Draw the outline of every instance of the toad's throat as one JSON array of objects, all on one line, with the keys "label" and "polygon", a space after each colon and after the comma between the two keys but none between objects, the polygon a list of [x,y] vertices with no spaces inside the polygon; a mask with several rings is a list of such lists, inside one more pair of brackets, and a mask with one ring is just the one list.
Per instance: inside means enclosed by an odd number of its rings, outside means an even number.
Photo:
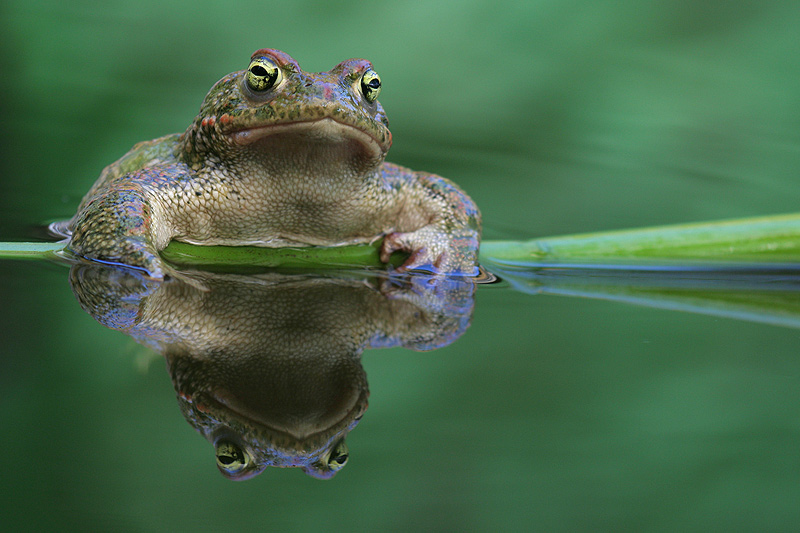
[{"label": "toad's throat", "polygon": [[230,137],[234,143],[240,146],[257,148],[277,145],[282,145],[284,149],[301,151],[305,148],[325,146],[328,153],[332,153],[338,150],[348,151],[368,161],[378,162],[382,160],[385,155],[385,151],[380,142],[365,131],[349,125],[338,122],[331,118],[327,117],[321,119],[263,126],[241,130],[231,133]]},{"label": "toad's throat", "polygon": [[212,390],[209,398],[228,413],[248,422],[252,426],[258,426],[270,432],[282,434],[300,442],[341,429],[341,425],[351,420],[367,406],[362,390],[346,389],[332,396],[322,394],[329,400],[339,400],[329,403],[317,398],[282,398],[289,401],[282,402],[268,397],[263,405],[254,405],[223,387]]}]

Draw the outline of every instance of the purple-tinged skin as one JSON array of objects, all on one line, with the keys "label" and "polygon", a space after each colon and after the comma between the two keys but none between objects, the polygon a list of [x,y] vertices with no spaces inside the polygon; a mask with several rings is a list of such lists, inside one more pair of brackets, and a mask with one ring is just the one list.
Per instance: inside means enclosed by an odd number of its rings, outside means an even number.
[{"label": "purple-tinged skin", "polygon": [[368,243],[384,237],[380,258],[385,262],[395,250],[411,254],[398,271],[419,269],[443,273],[475,274],[481,231],[481,216],[474,202],[451,181],[436,175],[415,171],[383,161],[392,140],[385,114],[377,98],[381,83],[368,60],[348,59],[326,73],[307,73],[287,54],[270,48],[255,51],[248,69],[227,75],[212,87],[192,125],[184,132],[137,144],[125,156],[105,169],[63,231],[72,235],[67,249],[80,256],[100,262],[121,264],[144,270],[150,278],[161,279],[169,272],[157,253],[173,239],[199,245],[243,245],[273,247]]}]

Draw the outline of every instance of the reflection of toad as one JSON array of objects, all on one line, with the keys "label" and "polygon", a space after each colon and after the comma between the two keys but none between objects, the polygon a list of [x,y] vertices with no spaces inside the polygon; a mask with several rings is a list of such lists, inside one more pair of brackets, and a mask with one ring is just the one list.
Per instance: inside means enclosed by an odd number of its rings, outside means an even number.
[{"label": "reflection of toad", "polygon": [[265,274],[254,277],[193,272],[162,282],[150,281],[129,270],[83,264],[72,268],[70,281],[81,306],[102,324],[121,331],[164,354],[186,419],[215,446],[219,470],[230,479],[245,479],[261,472],[266,466],[301,467],[307,474],[324,479],[332,476],[347,462],[346,434],[356,426],[367,406],[368,386],[359,356],[364,348],[400,346],[426,351],[452,342],[467,328],[472,312],[474,284],[466,279],[442,280],[430,285],[418,276],[393,277],[359,276],[321,278],[302,275]]},{"label": "reflection of toad", "polygon": [[145,269],[155,280],[164,277],[164,266],[158,254],[173,239],[195,244],[246,245],[274,247],[366,243],[384,236],[381,255],[385,263],[393,251],[407,251],[410,257],[400,269],[419,269],[474,274],[480,236],[480,213],[471,199],[449,179],[383,162],[391,143],[388,121],[377,99],[382,82],[367,60],[349,59],[325,73],[305,73],[293,58],[277,50],[263,49],[254,53],[247,69],[224,76],[208,93],[193,124],[182,134],[176,134],[137,144],[128,154],[106,168],[82,202],[72,222],[53,226],[59,234],[72,234],[69,249],[82,257]]}]

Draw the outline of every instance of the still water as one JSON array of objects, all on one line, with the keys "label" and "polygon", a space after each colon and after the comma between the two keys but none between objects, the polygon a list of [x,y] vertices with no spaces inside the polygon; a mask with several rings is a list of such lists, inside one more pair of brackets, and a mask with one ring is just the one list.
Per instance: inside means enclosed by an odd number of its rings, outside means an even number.
[{"label": "still water", "polygon": [[[2,411],[7,518],[32,529],[66,524],[133,529],[240,526],[309,527],[324,516],[330,528],[440,527],[489,529],[497,525],[514,528],[537,522],[559,528],[720,526],[747,529],[791,523],[797,518],[800,416],[798,343],[800,272],[792,268],[715,270],[540,268],[496,268],[506,279],[495,286],[409,277],[393,280],[367,273],[237,275],[191,272],[163,283],[148,282],[130,271],[101,267],[2,262],[7,328]],[[528,320],[526,327],[513,327],[522,313]]]},{"label": "still water", "polygon": [[[254,280],[193,273],[194,283],[154,286],[118,273],[39,262],[1,262],[0,268],[2,524],[20,530],[182,531],[187,530],[674,530],[795,531],[800,523],[800,372],[796,271],[791,267],[759,272],[620,272],[514,268],[494,264],[502,284],[433,287],[372,276],[285,279],[269,273]],[[309,70],[325,70],[351,56],[367,57],[380,72],[394,143],[387,160],[454,179],[475,199],[484,214],[485,238],[518,240],[551,235],[794,212],[800,197],[800,73],[795,54],[800,11],[793,3],[723,2],[519,3],[360,4],[243,2],[156,3],[10,2],[0,6],[2,24],[0,241],[36,239],[35,226],[69,217],[102,168],[139,141],[186,129],[208,88],[225,73],[245,67],[252,51],[266,46],[284,49]],[[268,354],[296,347],[302,329],[318,351],[283,361]],[[292,295],[307,290],[333,306],[294,307]],[[300,468],[269,468],[243,482],[226,479],[255,472],[270,461]],[[264,391],[248,381],[262,375],[273,386]],[[297,436],[312,436],[313,445],[300,449]],[[239,25],[265,20],[259,32]],[[260,312],[241,315],[243,302]],[[231,358],[230,342],[246,359]],[[196,357],[202,351],[226,357]]]}]

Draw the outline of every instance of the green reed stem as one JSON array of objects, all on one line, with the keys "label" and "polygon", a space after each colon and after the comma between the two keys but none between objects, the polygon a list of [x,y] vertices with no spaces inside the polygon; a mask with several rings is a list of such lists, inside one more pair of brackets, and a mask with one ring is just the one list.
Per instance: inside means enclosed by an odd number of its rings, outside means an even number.
[{"label": "green reed stem", "polygon": [[[542,238],[525,241],[484,241],[481,247],[481,260],[488,262],[516,262],[535,263],[575,261],[585,263],[637,259],[661,260],[756,261],[786,262],[800,261],[800,213],[733,220]],[[293,268],[307,268],[382,267],[378,252],[380,244],[331,247],[276,248],[212,246],[196,246],[174,241],[161,253],[165,260],[177,266],[223,266],[228,265]],[[0,258],[29,259],[50,258],[64,246],[59,243],[8,243],[0,243]],[[401,264],[402,254],[394,254],[392,263]]]}]

